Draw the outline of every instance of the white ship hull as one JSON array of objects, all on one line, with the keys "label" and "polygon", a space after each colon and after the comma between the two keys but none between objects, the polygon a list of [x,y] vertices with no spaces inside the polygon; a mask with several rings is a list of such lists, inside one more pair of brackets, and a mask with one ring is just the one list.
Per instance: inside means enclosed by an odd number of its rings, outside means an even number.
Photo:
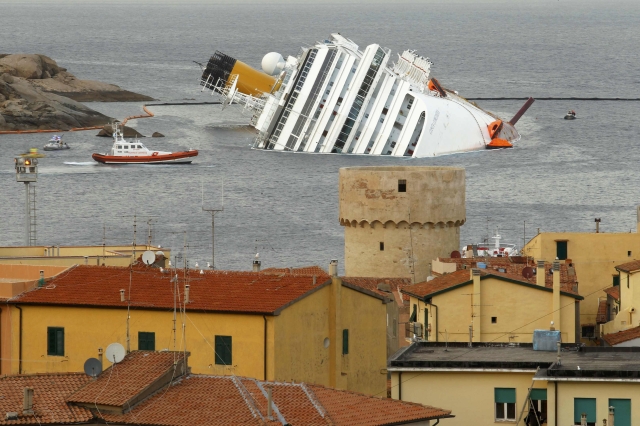
[{"label": "white ship hull", "polygon": [[[259,131],[253,148],[278,151],[398,156],[419,158],[498,147],[510,146],[521,138],[514,126],[526,107],[510,122],[502,121],[449,90],[443,89],[435,79],[429,78],[431,61],[406,50],[393,66],[389,65],[390,52],[373,43],[361,52],[352,41],[333,33],[331,39],[304,49],[298,57],[289,57],[286,62],[278,54],[270,53],[263,61],[265,71],[279,74],[270,92],[247,94],[238,89],[241,81],[247,86],[247,77],[231,73],[231,65],[224,78],[216,78],[205,70],[201,84],[221,94],[225,103],[238,102],[253,110],[252,124]],[[219,67],[219,63],[211,63],[221,56],[236,61],[217,52],[209,63],[207,70]]]}]

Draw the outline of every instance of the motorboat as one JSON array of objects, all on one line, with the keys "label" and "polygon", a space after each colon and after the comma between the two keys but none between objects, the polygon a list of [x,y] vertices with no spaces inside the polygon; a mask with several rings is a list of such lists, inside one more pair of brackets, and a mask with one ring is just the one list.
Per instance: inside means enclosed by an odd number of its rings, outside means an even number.
[{"label": "motorboat", "polygon": [[62,136],[54,135],[49,141],[43,148],[44,151],[51,151],[66,150],[71,148],[62,140]]},{"label": "motorboat", "polygon": [[571,120],[576,119],[576,112],[574,110],[570,110],[564,117],[565,120]]},{"label": "motorboat", "polygon": [[119,125],[116,121],[113,126],[114,130],[113,135],[113,144],[111,150],[107,153],[102,154],[98,153],[92,154],[92,158],[99,163],[108,164],[188,164],[192,162],[192,158],[198,156],[198,151],[194,149],[186,151],[177,152],[157,151],[148,149],[142,142],[137,139],[130,141],[125,140]]},{"label": "motorboat", "polygon": [[37,148],[30,148],[28,152],[23,153],[19,154],[21,156],[19,157],[28,158],[44,158],[45,154],[40,153]]},{"label": "motorboat", "polygon": [[430,74],[432,61],[413,50],[405,50],[393,64],[391,51],[373,43],[361,51],[356,43],[335,32],[327,39],[302,49],[297,56],[284,57],[276,52],[267,53],[262,60],[262,72],[217,50],[203,71],[200,83],[203,88],[218,94],[223,108],[232,103],[243,105],[243,110],[252,114],[250,123],[258,132],[252,148],[288,152],[364,155],[385,155],[418,158],[484,149],[510,148],[521,137],[514,126],[534,101],[531,97],[511,119],[502,119],[466,99],[455,91],[446,87]]}]

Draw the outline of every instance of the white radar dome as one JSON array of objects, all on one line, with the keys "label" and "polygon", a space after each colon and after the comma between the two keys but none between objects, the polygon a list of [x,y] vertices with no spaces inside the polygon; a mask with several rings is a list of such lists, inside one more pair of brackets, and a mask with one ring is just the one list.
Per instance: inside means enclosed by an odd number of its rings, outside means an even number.
[{"label": "white radar dome", "polygon": [[274,52],[270,52],[263,57],[261,64],[262,68],[264,72],[270,75],[274,75],[279,72],[284,68],[285,63],[284,59],[280,53]]}]

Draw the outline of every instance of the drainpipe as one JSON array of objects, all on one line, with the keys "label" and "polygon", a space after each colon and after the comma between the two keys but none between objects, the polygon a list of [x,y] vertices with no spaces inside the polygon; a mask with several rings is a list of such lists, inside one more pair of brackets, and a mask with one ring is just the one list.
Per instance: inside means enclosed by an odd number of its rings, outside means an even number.
[{"label": "drainpipe", "polygon": [[554,390],[555,388],[554,395],[555,402],[554,405],[554,424],[557,426],[558,424],[558,392],[557,381],[554,381]]},{"label": "drainpipe", "polygon": [[23,329],[22,320],[22,308],[16,305],[16,307],[19,311],[19,363],[19,370],[18,374],[22,374],[22,327]]},{"label": "drainpipe", "polygon": [[435,319],[436,325],[435,329],[436,337],[435,342],[438,342],[438,325],[439,327],[438,318],[438,306],[430,302],[429,305],[434,307],[436,308],[436,312]]},{"label": "drainpipe", "polygon": [[263,361],[264,371],[263,373],[264,379],[262,380],[267,381],[267,322],[266,315],[263,315],[264,323],[264,328],[263,349],[263,353],[264,357]]},{"label": "drainpipe", "polygon": [[398,381],[399,401],[402,401],[402,372],[398,372]]}]

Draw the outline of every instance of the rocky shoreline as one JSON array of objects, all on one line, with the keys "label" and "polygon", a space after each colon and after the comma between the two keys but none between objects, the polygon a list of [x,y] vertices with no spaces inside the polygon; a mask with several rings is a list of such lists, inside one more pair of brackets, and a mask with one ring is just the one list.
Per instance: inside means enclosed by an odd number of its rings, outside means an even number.
[{"label": "rocky shoreline", "polygon": [[96,126],[108,123],[113,119],[85,106],[81,102],[133,102],[154,100],[153,98],[125,90],[116,85],[95,81],[78,79],[64,68],[58,66],[55,61],[45,55],[11,54],[0,54],[0,131],[31,130],[49,130],[53,129],[68,130],[72,128]]}]

